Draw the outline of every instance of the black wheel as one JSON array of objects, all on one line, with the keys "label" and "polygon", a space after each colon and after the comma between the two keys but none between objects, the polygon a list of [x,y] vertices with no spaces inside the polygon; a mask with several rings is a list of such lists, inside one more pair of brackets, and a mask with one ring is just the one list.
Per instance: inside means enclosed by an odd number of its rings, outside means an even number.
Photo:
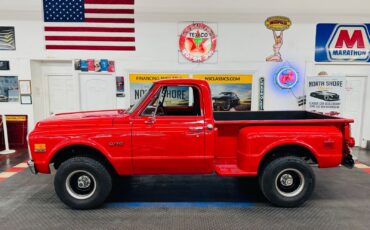
[{"label": "black wheel", "polygon": [[260,176],[259,181],[261,190],[266,198],[274,205],[282,207],[297,207],[304,203],[310,196],[314,190],[315,182],[315,177],[312,168],[303,160],[297,157],[283,157],[272,161],[264,168]]},{"label": "black wheel", "polygon": [[231,108],[231,101],[225,101],[223,105],[222,106],[222,110],[225,111],[229,111]]},{"label": "black wheel", "polygon": [[89,209],[98,207],[104,202],[110,193],[112,188],[112,179],[111,175],[103,164],[93,159],[86,157],[74,157],[62,163],[58,169],[54,181],[54,185],[56,193],[60,199],[62,201],[71,208],[78,209]]}]

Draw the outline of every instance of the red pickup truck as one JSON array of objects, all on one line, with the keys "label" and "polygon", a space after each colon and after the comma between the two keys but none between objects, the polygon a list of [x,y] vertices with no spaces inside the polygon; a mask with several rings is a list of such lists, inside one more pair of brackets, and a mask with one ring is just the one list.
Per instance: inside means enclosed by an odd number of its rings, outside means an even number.
[{"label": "red pickup truck", "polygon": [[[354,140],[350,135],[350,119],[337,118],[305,111],[220,112],[213,112],[210,88],[207,81],[192,79],[157,80],[136,105],[128,110],[112,110],[64,113],[58,114],[37,123],[35,128],[29,135],[29,147],[31,154],[31,159],[28,164],[33,173],[50,173],[50,163],[57,169],[54,182],[56,193],[62,201],[72,208],[81,209],[93,208],[102,204],[111,192],[113,175],[191,174],[216,174],[222,176],[258,176],[261,191],[270,202],[278,206],[291,207],[300,205],[307,200],[313,191],[315,183],[315,177],[310,165],[314,164],[321,168],[335,167],[341,164],[352,168],[354,162],[350,153],[350,147],[354,146]],[[181,100],[174,103],[174,98]]]}]

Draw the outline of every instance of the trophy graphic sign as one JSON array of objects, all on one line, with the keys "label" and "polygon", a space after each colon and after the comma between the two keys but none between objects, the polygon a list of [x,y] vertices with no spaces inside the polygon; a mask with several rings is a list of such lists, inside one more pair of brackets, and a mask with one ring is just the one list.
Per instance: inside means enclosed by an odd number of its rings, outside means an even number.
[{"label": "trophy graphic sign", "polygon": [[265,21],[265,25],[268,29],[272,30],[274,38],[273,53],[273,54],[267,57],[265,61],[277,62],[281,62],[282,60],[280,50],[283,44],[283,31],[287,29],[291,26],[291,21],[289,18],[282,16],[274,16],[267,18]]}]

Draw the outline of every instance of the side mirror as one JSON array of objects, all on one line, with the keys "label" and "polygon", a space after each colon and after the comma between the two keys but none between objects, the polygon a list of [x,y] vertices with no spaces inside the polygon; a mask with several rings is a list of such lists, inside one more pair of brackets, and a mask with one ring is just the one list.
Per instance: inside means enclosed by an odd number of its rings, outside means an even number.
[{"label": "side mirror", "polygon": [[147,119],[143,122],[146,124],[154,124],[156,120],[155,119],[155,115],[153,111],[153,115],[149,117],[147,117]]},{"label": "side mirror", "polygon": [[143,112],[142,113],[143,116],[155,116],[156,107],[154,106],[147,106]]}]

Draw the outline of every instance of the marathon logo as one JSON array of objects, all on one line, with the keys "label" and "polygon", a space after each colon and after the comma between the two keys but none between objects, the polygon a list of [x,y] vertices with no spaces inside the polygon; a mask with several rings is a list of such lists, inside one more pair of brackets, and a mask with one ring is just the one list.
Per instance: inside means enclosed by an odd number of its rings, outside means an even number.
[{"label": "marathon logo", "polygon": [[328,40],[327,47],[328,56],[331,61],[349,61],[354,60],[361,61],[365,61],[369,60],[370,50],[369,34],[366,25],[338,25],[333,31],[330,39]]}]

